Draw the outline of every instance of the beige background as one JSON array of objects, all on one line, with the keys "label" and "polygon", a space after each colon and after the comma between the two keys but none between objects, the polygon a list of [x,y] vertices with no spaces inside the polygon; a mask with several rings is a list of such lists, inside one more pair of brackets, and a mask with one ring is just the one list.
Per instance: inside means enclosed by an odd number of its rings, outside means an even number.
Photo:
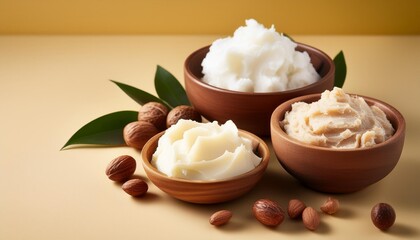
[{"label": "beige background", "polygon": [[[380,239],[420,239],[420,228],[418,223],[420,195],[418,189],[420,122],[419,104],[420,100],[420,37],[380,36],[295,36],[296,40],[318,47],[333,57],[340,49],[344,50],[348,65],[348,77],[344,89],[349,92],[362,94],[380,99],[398,108],[407,120],[406,142],[400,161],[394,171],[383,180],[359,192],[336,196],[341,202],[341,211],[335,216],[322,216],[320,228],[315,232],[306,231],[301,222],[287,219],[276,229],[266,228],[254,219],[250,210],[254,201],[260,198],[272,198],[285,208],[289,199],[298,197],[317,209],[328,195],[310,190],[302,186],[287,174],[273,156],[265,176],[252,192],[235,201],[216,205],[193,205],[170,198],[149,182],[150,190],[146,197],[135,199],[125,194],[118,185],[108,180],[104,173],[106,165],[116,156],[129,153],[140,162],[140,153],[127,147],[59,150],[72,134],[88,121],[111,112],[125,109],[138,110],[138,105],[107,80],[114,79],[154,93],[153,76],[157,64],[162,65],[182,81],[182,63],[190,52],[215,40],[218,35],[202,36],[41,36],[4,36],[0,37],[0,226],[0,239],[158,239]],[[396,224],[388,233],[381,232],[371,224],[370,209],[376,202],[387,202],[393,205],[397,213]],[[232,220],[226,227],[216,228],[207,223],[211,213],[220,209],[230,209],[235,213]],[[140,164],[135,174],[146,177]]]}]

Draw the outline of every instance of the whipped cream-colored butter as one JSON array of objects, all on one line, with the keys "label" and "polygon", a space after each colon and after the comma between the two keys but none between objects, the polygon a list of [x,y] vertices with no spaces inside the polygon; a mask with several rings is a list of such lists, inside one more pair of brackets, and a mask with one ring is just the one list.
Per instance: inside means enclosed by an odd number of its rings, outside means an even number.
[{"label": "whipped cream-colored butter", "polygon": [[211,85],[222,88],[236,91],[247,92],[273,92],[294,89],[308,85],[320,79],[320,77],[311,63],[308,53],[296,51],[297,44],[276,31],[273,25],[269,30],[253,19],[246,20],[246,26],[241,26],[234,32],[233,36],[216,40],[212,44],[208,53],[202,62],[203,72],[204,76],[203,81]]},{"label": "whipped cream-colored butter", "polygon": [[254,153],[251,140],[241,137],[236,126],[232,121],[227,121],[224,125],[219,125],[216,121],[208,123],[200,123],[190,120],[186,120],[180,119],[178,123],[168,128],[164,134],[160,137],[156,151],[153,155],[151,163],[161,172],[171,177],[195,180],[220,180],[236,176],[247,172],[253,169],[261,162],[261,158]]},{"label": "whipped cream-colored butter", "polygon": [[327,90],[323,92],[319,101],[311,103],[298,102],[293,104],[291,111],[286,113],[283,122],[286,133],[292,137],[302,142],[318,146],[334,148],[357,148],[370,147],[374,145],[385,141],[393,135],[394,130],[391,124],[382,110],[375,106],[369,106],[362,97],[348,95],[340,88],[335,87],[331,92]]}]

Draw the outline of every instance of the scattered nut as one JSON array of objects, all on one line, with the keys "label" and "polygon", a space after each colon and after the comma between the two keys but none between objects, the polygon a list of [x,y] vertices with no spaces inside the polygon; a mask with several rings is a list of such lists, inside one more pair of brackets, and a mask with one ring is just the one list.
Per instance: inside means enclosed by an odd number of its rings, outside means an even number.
[{"label": "scattered nut", "polygon": [[371,213],[371,218],[374,225],[381,230],[385,231],[386,230],[390,228],[394,223],[396,218],[396,215],[394,210],[392,206],[386,203],[378,203],[372,208]]},{"label": "scattered nut", "polygon": [[110,180],[121,182],[131,177],[135,171],[136,167],[136,162],[134,158],[130,156],[126,155],[122,155],[112,160],[108,165],[106,169],[106,174]]},{"label": "scattered nut", "polygon": [[297,199],[293,199],[289,201],[288,208],[288,214],[290,218],[295,219],[301,216],[302,214],[302,213],[306,207],[305,203]]},{"label": "scattered nut", "polygon": [[148,184],[144,181],[140,179],[133,179],[129,180],[122,185],[122,189],[128,194],[134,197],[140,196],[145,194],[148,190]]},{"label": "scattered nut", "polygon": [[328,197],[328,198],[325,202],[320,208],[323,212],[331,215],[337,212],[339,208],[339,202],[338,200],[334,198]]},{"label": "scattered nut", "polygon": [[306,207],[302,214],[302,219],[305,227],[310,230],[313,231],[317,229],[320,223],[320,217],[318,213],[314,208],[310,207]]},{"label": "scattered nut", "polygon": [[231,211],[227,210],[221,210],[212,214],[209,220],[210,224],[211,224],[215,226],[220,226],[225,224],[228,223],[232,216],[233,215]]},{"label": "scattered nut", "polygon": [[125,141],[128,146],[141,150],[146,142],[153,136],[159,132],[159,130],[151,123],[143,121],[137,121],[128,124],[124,127],[123,132],[123,136]]},{"label": "scattered nut", "polygon": [[173,125],[177,123],[179,119],[190,119],[195,121],[200,122],[202,121],[201,116],[193,107],[184,105],[180,105],[171,110],[168,115],[166,121],[166,125],[168,128]]},{"label": "scattered nut", "polygon": [[144,121],[152,123],[156,128],[160,130],[164,130],[166,127],[166,119],[168,112],[168,108],[164,105],[160,103],[156,102],[148,102],[141,107],[138,114],[138,120],[140,121]]},{"label": "scattered nut", "polygon": [[284,218],[284,211],[279,207],[277,203],[271,200],[265,199],[260,199],[255,202],[252,209],[255,217],[258,221],[267,226],[273,227],[277,226],[283,222]]}]

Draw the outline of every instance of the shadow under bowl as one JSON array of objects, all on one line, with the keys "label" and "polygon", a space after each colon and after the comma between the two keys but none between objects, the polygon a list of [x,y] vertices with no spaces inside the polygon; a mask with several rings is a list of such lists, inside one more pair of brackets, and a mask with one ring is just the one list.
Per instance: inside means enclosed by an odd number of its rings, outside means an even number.
[{"label": "shadow under bowl", "polygon": [[282,104],[275,109],[271,118],[271,138],[275,154],[280,163],[286,171],[308,187],[318,191],[332,193],[346,193],[358,191],[382,179],[390,173],[396,165],[399,160],[404,145],[405,131],[406,126],[404,118],[398,110],[388,104],[373,98],[362,96],[368,104],[376,106],[384,112],[391,123],[395,131],[392,137],[383,142],[368,148],[348,149],[335,149],[324,147],[319,147],[304,143],[290,137],[285,131],[282,122],[286,112],[291,111],[291,105],[296,102],[303,102],[310,103],[320,100],[320,94],[313,94],[292,99]]},{"label": "shadow under bowl", "polygon": [[268,165],[270,157],[270,152],[268,146],[263,140],[251,133],[239,129],[240,136],[251,140],[259,143],[255,153],[262,158],[260,164],[250,171],[234,177],[222,180],[212,180],[208,181],[202,180],[192,180],[169,177],[165,174],[159,171],[151,164],[152,156],[156,150],[159,138],[165,133],[163,132],[157,134],[148,141],[143,148],[141,155],[144,169],[149,179],[161,190],[174,198],[188,202],[203,204],[210,204],[224,202],[235,199],[243,195],[252,189],[262,177]]},{"label": "shadow under bowl", "polygon": [[220,125],[231,119],[239,128],[253,133],[260,136],[270,136],[270,118],[273,111],[278,105],[288,100],[299,96],[316,93],[320,93],[327,89],[331,90],[334,84],[335,68],[333,61],[329,56],[320,50],[298,42],[297,51],[307,52],[315,69],[321,77],[317,82],[300,88],[280,92],[252,93],[235,91],[219,88],[208,84],[202,81],[202,62],[209,50],[209,46],[204,47],[192,53],[186,60],[184,66],[184,76],[186,92],[189,99],[196,110],[209,121],[217,120]]}]

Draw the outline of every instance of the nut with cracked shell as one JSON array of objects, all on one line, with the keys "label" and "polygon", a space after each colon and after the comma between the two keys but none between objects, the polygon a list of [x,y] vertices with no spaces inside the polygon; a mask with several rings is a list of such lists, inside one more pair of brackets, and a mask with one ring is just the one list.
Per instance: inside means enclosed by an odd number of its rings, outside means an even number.
[{"label": "nut with cracked shell", "polygon": [[328,197],[328,199],[326,201],[320,208],[323,212],[332,215],[330,214],[334,214],[338,211],[339,207],[339,202],[338,200],[334,198]]}]

